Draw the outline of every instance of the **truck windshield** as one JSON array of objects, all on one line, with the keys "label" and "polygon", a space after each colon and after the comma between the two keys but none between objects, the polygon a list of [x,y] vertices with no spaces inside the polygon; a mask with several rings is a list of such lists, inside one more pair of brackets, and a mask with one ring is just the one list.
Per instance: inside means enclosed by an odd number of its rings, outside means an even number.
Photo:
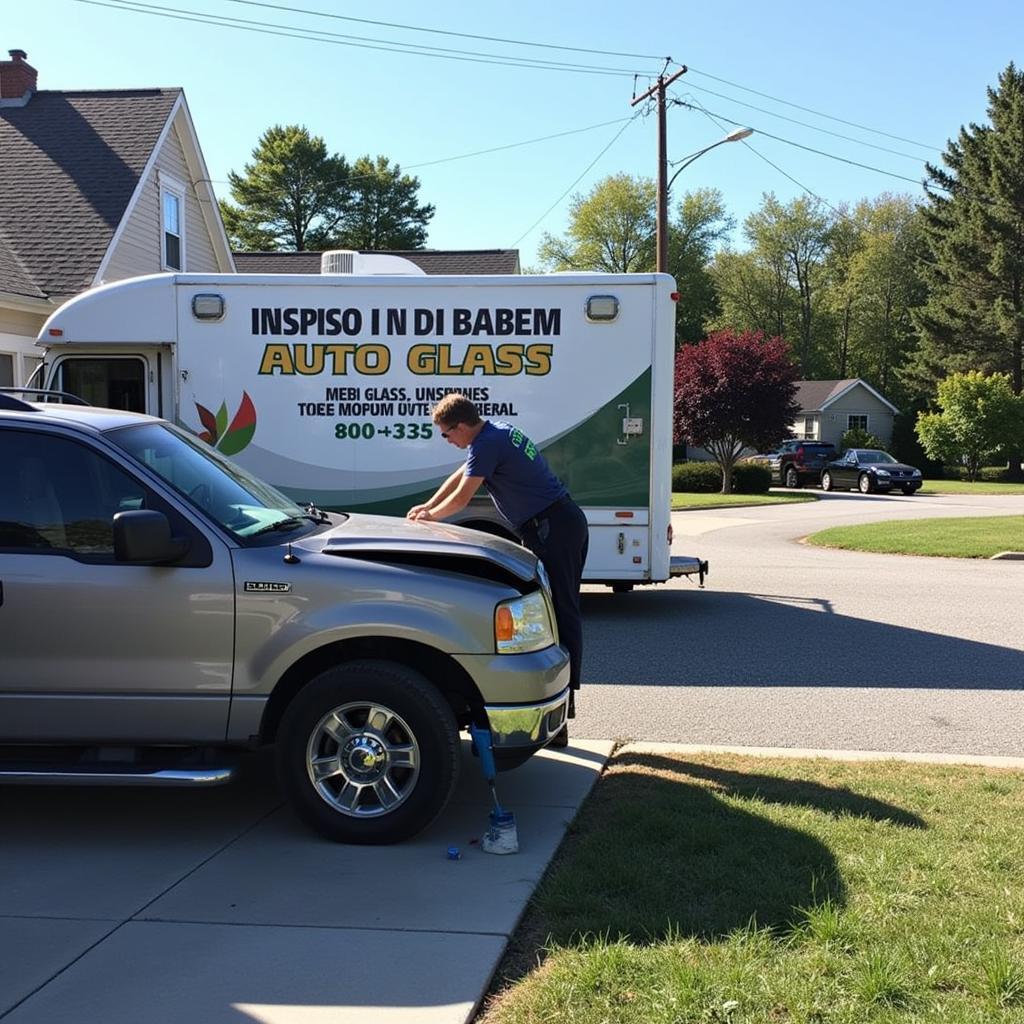
[{"label": "truck windshield", "polygon": [[151,422],[110,431],[107,436],[131,457],[159,476],[188,501],[239,538],[253,537],[257,534],[309,525],[305,512],[290,499],[236,465],[185,431],[166,423]]}]

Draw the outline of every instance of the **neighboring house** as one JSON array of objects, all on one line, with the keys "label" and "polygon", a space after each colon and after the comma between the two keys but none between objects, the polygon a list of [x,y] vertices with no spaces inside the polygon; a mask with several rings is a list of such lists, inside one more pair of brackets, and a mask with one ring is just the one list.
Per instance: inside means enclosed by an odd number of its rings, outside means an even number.
[{"label": "neighboring house", "polygon": [[[800,410],[791,428],[791,435],[799,439],[832,442],[838,449],[843,433],[855,427],[860,427],[874,435],[886,446],[891,443],[894,417],[900,410],[860,378],[840,380],[814,381],[798,381],[795,398]],[[674,461],[706,461],[715,458],[706,449],[679,445],[674,452]],[[753,454],[754,449],[743,449],[742,456]]]},{"label": "neighboring house", "polygon": [[233,272],[232,256],[183,92],[179,89],[38,91],[36,70],[27,63],[24,50],[10,50],[10,61],[0,61],[0,386],[23,386],[41,360],[33,341],[49,314],[70,296],[105,282],[166,270]]},{"label": "neighboring house", "polygon": [[[388,255],[402,257],[416,264],[428,275],[453,274],[496,275],[521,273],[518,250],[373,250],[372,255]],[[237,272],[259,274],[307,273],[316,274],[321,273],[321,252],[233,252]]]},{"label": "neighboring house", "polygon": [[858,378],[839,380],[799,381],[795,398],[800,410],[792,427],[792,433],[797,438],[830,442],[839,447],[842,436],[847,430],[859,427],[874,435],[886,446],[891,443],[894,417],[900,411],[866,382]]}]

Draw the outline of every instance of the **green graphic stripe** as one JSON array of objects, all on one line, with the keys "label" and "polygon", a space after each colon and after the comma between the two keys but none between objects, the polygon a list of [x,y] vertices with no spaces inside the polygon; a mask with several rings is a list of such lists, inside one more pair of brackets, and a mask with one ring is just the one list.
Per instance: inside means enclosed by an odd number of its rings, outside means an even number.
[{"label": "green graphic stripe", "polygon": [[[568,487],[573,497],[580,505],[642,507],[649,505],[650,482],[651,373],[649,368],[621,392],[593,414],[544,447],[543,453],[552,469]],[[318,504],[329,509],[388,515],[403,515],[412,506],[426,501],[447,476],[442,476],[410,485],[359,491],[362,500],[356,502],[356,492],[345,490],[322,491],[317,494]],[[622,421],[627,415],[624,405],[629,405],[629,417],[643,419],[645,433],[630,438],[622,445]],[[301,503],[309,500],[308,490],[280,487],[284,493]],[[530,434],[530,424],[524,424],[524,432]]]}]

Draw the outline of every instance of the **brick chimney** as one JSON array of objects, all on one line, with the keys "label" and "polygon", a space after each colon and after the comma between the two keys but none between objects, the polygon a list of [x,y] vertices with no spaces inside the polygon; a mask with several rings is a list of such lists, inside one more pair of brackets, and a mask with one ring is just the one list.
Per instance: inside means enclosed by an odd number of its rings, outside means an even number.
[{"label": "brick chimney", "polygon": [[20,49],[13,49],[8,52],[12,60],[6,61],[0,61],[0,100],[19,100],[36,91],[37,83],[37,71],[26,62],[27,53]]}]

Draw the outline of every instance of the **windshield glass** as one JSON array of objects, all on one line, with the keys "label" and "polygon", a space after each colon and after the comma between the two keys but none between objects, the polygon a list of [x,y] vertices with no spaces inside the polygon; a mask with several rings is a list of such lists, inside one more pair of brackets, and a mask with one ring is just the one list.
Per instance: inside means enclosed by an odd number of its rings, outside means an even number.
[{"label": "windshield glass", "polygon": [[895,463],[896,460],[886,452],[874,450],[862,450],[860,453],[860,461],[863,463]]},{"label": "windshield glass", "polygon": [[167,423],[151,422],[110,431],[107,436],[133,458],[155,473],[188,501],[240,539],[277,529],[283,530],[309,524],[304,510],[274,488],[254,477],[187,432]]}]

